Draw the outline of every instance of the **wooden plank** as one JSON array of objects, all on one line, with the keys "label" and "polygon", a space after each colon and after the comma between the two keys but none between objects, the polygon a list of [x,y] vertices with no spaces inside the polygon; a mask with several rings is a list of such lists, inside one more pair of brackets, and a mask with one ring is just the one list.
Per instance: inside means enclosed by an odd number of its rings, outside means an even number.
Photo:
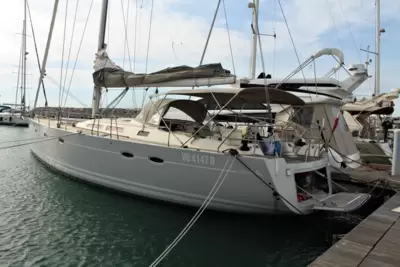
[{"label": "wooden plank", "polygon": [[[376,266],[400,266],[400,229],[391,228],[385,235],[382,239],[376,246],[368,255],[360,266],[364,266],[363,263],[367,264],[372,261],[380,263]],[[364,265],[367,266],[369,265]]]},{"label": "wooden plank", "polygon": [[372,247],[355,242],[349,241],[343,239],[339,241],[332,247],[315,261],[308,266],[315,267],[323,267],[340,266],[347,267],[356,266],[361,263],[363,259],[367,256]]},{"label": "wooden plank", "polygon": [[363,221],[348,234],[345,236],[346,240],[369,246],[374,246],[390,228],[394,222],[393,220],[383,217],[373,216],[375,217],[369,217]]},{"label": "wooden plank", "polygon": [[329,267],[338,266],[351,267],[355,266],[370,267],[396,267],[400,266],[400,214],[391,210],[400,206],[400,193],[397,193],[373,213],[364,220],[343,238],[308,266],[315,267]]}]

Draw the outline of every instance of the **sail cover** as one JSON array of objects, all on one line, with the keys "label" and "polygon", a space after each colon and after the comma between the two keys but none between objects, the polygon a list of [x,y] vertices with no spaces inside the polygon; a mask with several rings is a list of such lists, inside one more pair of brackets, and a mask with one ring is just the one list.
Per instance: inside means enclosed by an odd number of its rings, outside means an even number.
[{"label": "sail cover", "polygon": [[197,67],[190,67],[184,65],[165,69],[155,72],[147,74],[141,74],[129,72],[124,70],[111,61],[107,54],[103,49],[97,53],[94,67],[95,71],[93,74],[93,78],[95,86],[111,88],[131,87],[140,86],[148,86],[170,82],[185,80],[221,78],[235,77],[229,71],[224,69],[220,63],[201,65]]}]

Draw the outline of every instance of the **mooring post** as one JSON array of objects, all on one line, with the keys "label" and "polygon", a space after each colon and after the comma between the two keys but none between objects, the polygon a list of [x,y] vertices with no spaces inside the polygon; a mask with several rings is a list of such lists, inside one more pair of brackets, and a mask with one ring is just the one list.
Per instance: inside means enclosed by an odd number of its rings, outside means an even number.
[{"label": "mooring post", "polygon": [[398,159],[398,158],[400,155],[400,129],[394,129],[393,138],[393,143],[392,170],[392,176],[399,175],[400,175],[400,163]]}]

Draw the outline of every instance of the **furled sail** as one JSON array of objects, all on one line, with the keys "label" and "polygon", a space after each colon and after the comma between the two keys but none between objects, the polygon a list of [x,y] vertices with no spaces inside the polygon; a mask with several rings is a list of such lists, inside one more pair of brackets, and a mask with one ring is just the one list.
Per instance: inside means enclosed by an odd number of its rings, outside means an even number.
[{"label": "furled sail", "polygon": [[126,71],[112,62],[105,51],[102,50],[97,53],[94,67],[95,71],[93,74],[93,78],[95,86],[111,88],[132,87],[149,87],[166,86],[170,87],[193,86],[208,86],[222,84],[231,84],[236,82],[236,77],[227,70],[223,68],[221,64],[211,64],[201,65],[197,67],[181,66],[168,68],[155,72],[147,74],[139,74]]}]

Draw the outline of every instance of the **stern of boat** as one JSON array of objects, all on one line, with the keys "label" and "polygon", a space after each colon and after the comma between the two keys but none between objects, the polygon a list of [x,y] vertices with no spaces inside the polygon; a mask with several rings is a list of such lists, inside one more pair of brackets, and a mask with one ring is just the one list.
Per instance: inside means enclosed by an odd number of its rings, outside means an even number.
[{"label": "stern of boat", "polygon": [[319,210],[343,212],[350,212],[358,209],[366,203],[370,197],[370,194],[340,192],[334,194],[330,173],[328,166],[328,158],[309,158],[305,160],[298,157],[280,158],[270,159],[266,161],[273,181],[274,186],[283,204],[291,211],[296,214],[304,215]]}]

